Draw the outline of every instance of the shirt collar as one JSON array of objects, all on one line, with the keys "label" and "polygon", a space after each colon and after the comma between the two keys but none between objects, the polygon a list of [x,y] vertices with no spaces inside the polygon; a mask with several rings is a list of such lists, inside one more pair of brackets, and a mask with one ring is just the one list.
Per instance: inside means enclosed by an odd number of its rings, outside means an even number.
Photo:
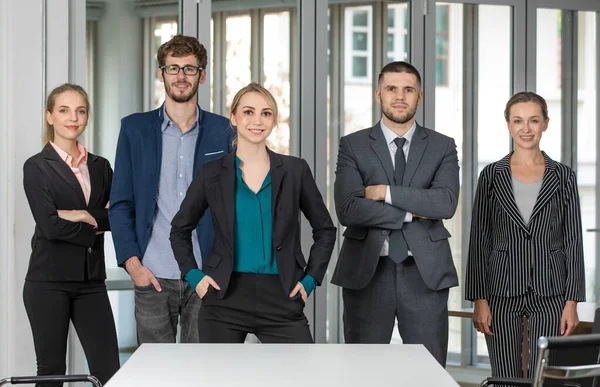
[{"label": "shirt collar", "polygon": [[[72,156],[63,150],[51,141],[50,143],[62,160],[66,162],[70,167],[72,164]],[[87,148],[82,145],[81,143],[77,142],[77,146],[80,154],[76,163],[77,167],[81,162],[87,163],[87,159],[88,153]]]},{"label": "shirt collar", "polygon": [[[390,129],[384,124],[383,120],[380,120],[380,125],[388,146],[393,142],[395,138],[400,137]],[[403,136],[399,136],[405,138],[409,145],[416,130],[416,121],[414,121],[411,127]]]},{"label": "shirt collar", "polygon": [[[166,104],[165,102],[162,106],[162,112],[163,120],[161,126],[161,132],[164,132],[169,126],[172,122],[166,112]],[[196,120],[195,122],[190,129],[190,131],[196,128],[198,124],[199,118],[199,114],[200,114],[198,106],[196,104]],[[173,121],[173,126],[177,127],[175,123]]]}]

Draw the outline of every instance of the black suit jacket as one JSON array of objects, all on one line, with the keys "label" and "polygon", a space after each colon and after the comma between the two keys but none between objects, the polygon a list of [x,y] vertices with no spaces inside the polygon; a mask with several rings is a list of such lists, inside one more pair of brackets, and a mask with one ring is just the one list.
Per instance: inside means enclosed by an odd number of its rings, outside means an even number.
[{"label": "black suit jacket", "polygon": [[[112,177],[112,170],[108,161],[101,157],[88,153],[87,164],[89,170],[91,189],[89,204],[86,205],[84,194],[75,175],[50,144],[46,144],[42,151],[28,159],[24,165],[24,189],[36,224],[32,242],[32,252],[26,279],[34,281],[68,281],[99,280],[106,278],[104,256],[104,234],[96,235],[96,231],[109,231],[108,213],[105,207],[109,200]],[[71,222],[58,217],[57,210],[86,210],[96,219],[98,226],[97,230],[88,224],[81,222]]]},{"label": "black suit jacket", "polygon": [[[312,275],[320,285],[326,272],[336,238],[336,230],[311,173],[309,166],[304,160],[294,157],[282,155],[269,151],[272,191],[273,247],[280,279],[287,295],[305,274]],[[172,228],[170,238],[173,251],[183,278],[192,269],[197,268],[192,246],[192,232],[205,211],[210,208],[213,219],[215,238],[211,252],[203,260],[203,271],[214,279],[222,290],[216,292],[218,298],[222,298],[226,291],[233,268],[234,250],[235,190],[236,171],[234,152],[222,158],[207,162],[202,165],[190,186],[178,212],[172,221]],[[314,243],[311,248],[308,265],[302,253],[300,235],[300,210],[304,214],[312,226]]]}]

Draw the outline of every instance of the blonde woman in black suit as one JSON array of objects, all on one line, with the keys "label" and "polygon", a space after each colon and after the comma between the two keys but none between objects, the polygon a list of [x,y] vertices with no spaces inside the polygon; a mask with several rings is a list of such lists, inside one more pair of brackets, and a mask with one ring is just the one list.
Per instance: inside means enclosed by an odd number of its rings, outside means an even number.
[{"label": "blonde woman in black suit", "polygon": [[505,118],[514,143],[514,151],[500,160],[485,167],[479,178],[473,211],[467,267],[465,297],[474,302],[473,324],[477,331],[484,333],[489,353],[493,377],[522,377],[521,343],[523,335],[523,317],[527,318],[529,358],[528,377],[533,377],[537,351],[536,341],[539,336],[570,335],[578,324],[577,303],[585,300],[585,284],[580,207],[575,173],[571,168],[553,160],[540,149],[540,140],[549,123],[547,104],[541,96],[530,92],[521,92],[514,95],[506,105]]},{"label": "blonde woman in black suit", "polygon": [[[105,284],[104,232],[110,230],[107,210],[113,170],[107,160],[88,152],[77,140],[87,125],[90,107],[87,93],[79,85],[63,84],[53,90],[47,98],[46,115],[46,144],[42,151],[28,159],[24,165],[24,189],[36,224],[32,242],[32,251],[23,292],[24,304],[31,326],[36,354],[38,375],[64,375],[66,370],[65,362],[69,324],[72,320],[85,353],[91,374],[96,376],[103,385],[119,369],[118,346],[115,326]],[[59,386],[63,383],[40,383],[36,386]]]}]

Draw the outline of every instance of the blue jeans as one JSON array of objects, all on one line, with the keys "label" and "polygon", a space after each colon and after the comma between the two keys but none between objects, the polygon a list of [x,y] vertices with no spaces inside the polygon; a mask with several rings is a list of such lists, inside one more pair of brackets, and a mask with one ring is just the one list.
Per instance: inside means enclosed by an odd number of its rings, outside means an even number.
[{"label": "blue jeans", "polygon": [[181,328],[181,343],[198,343],[198,317],[201,301],[198,295],[192,291],[186,281],[175,279],[162,279],[158,278],[162,291],[158,293],[152,284],[140,287],[134,285],[135,299],[135,316],[137,327],[137,334],[138,344],[147,343],[176,343],[178,322]]}]

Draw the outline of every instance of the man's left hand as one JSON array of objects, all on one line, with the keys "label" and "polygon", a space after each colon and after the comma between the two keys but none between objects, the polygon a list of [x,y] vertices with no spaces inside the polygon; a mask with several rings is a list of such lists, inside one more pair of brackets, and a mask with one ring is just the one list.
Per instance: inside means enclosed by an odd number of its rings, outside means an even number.
[{"label": "man's left hand", "polygon": [[372,186],[367,186],[365,189],[365,198],[368,199],[378,201],[385,201],[387,186],[385,185],[374,185]]}]

